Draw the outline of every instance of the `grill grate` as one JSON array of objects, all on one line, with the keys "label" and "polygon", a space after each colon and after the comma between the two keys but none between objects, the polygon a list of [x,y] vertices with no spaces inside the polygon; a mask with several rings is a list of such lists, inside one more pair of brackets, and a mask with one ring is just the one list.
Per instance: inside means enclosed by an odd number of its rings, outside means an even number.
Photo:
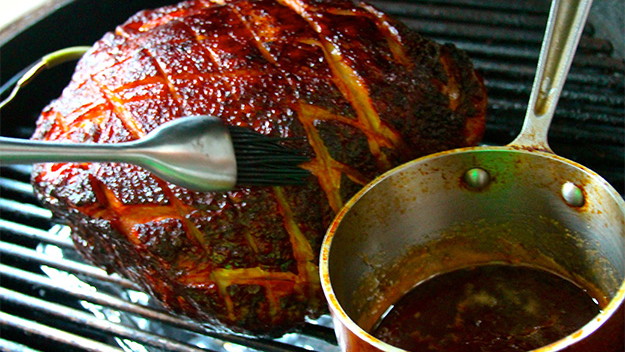
[{"label": "grill grate", "polygon": [[[1,276],[0,351],[121,351],[308,351],[338,351],[328,317],[309,323],[299,331],[276,340],[219,333],[170,314],[157,307],[131,282],[84,263],[74,250],[66,227],[54,223],[50,213],[38,205],[29,182],[30,166],[0,167],[0,272]],[[423,0],[419,1],[372,1],[376,6],[402,20],[425,35],[440,42],[451,42],[469,53],[476,67],[482,74],[489,91],[489,119],[485,142],[491,144],[508,144],[520,129],[531,87],[549,5],[547,0],[528,0],[521,2],[502,2],[498,0]],[[595,37],[594,26],[588,25],[563,93],[550,133],[550,144],[558,154],[581,163],[598,172],[623,193],[624,181],[625,103],[625,61],[611,56],[611,42]],[[90,43],[140,8],[160,6],[153,1],[125,3],[121,12],[119,2],[113,0],[94,2],[77,0],[43,20],[29,31],[48,31],[59,23],[76,26],[69,37],[78,44]],[[66,73],[43,75],[25,95],[31,96],[17,100],[4,111],[0,127],[2,134],[25,138],[29,136],[40,108],[64,86],[71,68]],[[2,46],[2,78],[11,77],[26,62],[30,62],[42,54],[74,43],[64,41],[57,47],[46,47],[49,43],[36,40],[37,34],[27,32]],[[83,27],[76,14],[108,19],[107,27],[86,37],[76,29]],[[24,52],[24,43],[37,47],[42,52]],[[42,88],[36,86],[38,82],[45,82]],[[32,102],[33,95],[41,100]]]}]

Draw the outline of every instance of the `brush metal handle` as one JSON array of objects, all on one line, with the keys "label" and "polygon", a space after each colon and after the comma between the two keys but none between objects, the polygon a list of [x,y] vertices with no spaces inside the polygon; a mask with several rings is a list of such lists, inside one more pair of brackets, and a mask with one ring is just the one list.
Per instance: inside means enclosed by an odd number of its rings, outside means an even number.
[{"label": "brush metal handle", "polygon": [[164,180],[189,189],[200,191],[223,191],[233,189],[237,180],[237,164],[233,143],[228,128],[215,117],[207,116],[190,116],[171,121],[157,128],[141,139],[129,142],[104,144],[66,143],[28,140],[0,137],[0,164],[23,164],[51,162],[122,162],[137,165],[145,168]]},{"label": "brush metal handle", "polygon": [[133,151],[133,142],[114,144],[90,144],[64,143],[37,141],[5,137],[0,137],[0,164],[26,164],[50,162],[123,162],[136,163],[142,158]]}]

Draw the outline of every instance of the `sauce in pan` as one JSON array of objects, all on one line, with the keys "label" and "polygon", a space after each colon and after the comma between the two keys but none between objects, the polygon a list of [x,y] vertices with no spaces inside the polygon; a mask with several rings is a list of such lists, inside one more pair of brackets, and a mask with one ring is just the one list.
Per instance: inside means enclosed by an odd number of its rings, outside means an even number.
[{"label": "sauce in pan", "polygon": [[483,352],[527,351],[546,345],[570,334],[584,325],[600,312],[600,306],[584,289],[557,275],[543,270],[530,267],[499,264],[491,264],[453,271],[434,277],[418,285],[391,307],[374,328],[372,335],[390,344],[410,351]]}]

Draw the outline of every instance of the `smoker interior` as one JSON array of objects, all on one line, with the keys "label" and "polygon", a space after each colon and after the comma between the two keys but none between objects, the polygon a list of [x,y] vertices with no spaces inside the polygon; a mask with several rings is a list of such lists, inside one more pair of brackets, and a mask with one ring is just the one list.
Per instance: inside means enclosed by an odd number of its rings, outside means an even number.
[{"label": "smoker interior", "polygon": [[[8,166],[0,168],[0,275],[0,350],[5,351],[103,351],[124,349],[130,351],[338,351],[328,317],[307,324],[301,330],[280,339],[270,339],[222,334],[166,312],[145,299],[131,282],[115,276],[110,276],[82,261],[67,238],[67,228],[56,223],[51,214],[37,203],[29,183],[30,166]],[[496,0],[423,0],[419,1],[370,1],[380,8],[400,19],[426,36],[441,42],[451,42],[468,52],[485,81],[489,92],[489,113],[484,144],[508,144],[520,129],[531,86],[549,5],[548,0],[529,0],[521,2],[507,2]],[[624,191],[625,98],[624,89],[625,60],[614,57],[612,43],[597,36],[592,22],[587,26],[550,130],[549,141],[556,153],[585,165],[599,173],[623,195]],[[89,45],[140,9],[161,6],[173,1],[77,0],[57,10],[2,45],[0,49],[0,82],[10,86],[10,78],[29,64],[48,52],[74,45]],[[1,112],[0,135],[29,138],[40,110],[51,100],[58,96],[71,75],[73,64],[65,64],[41,75]]]}]

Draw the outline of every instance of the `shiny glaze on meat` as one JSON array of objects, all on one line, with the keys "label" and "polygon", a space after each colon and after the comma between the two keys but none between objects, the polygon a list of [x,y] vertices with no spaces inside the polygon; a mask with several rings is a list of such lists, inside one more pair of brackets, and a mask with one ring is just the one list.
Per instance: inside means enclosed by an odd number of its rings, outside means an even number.
[{"label": "shiny glaze on meat", "polygon": [[317,275],[318,250],[327,225],[346,200],[372,178],[398,164],[436,151],[475,144],[483,134],[486,105],[485,89],[465,54],[450,46],[431,42],[367,4],[358,1],[264,0],[203,1],[197,0],[140,12],[95,43],[91,51],[82,58],[65,92],[43,111],[33,138],[84,143],[114,143],[137,139],[169,120],[189,115],[208,114],[220,117],[228,124],[244,126],[270,136],[299,137],[289,142],[312,158],[303,166],[314,175],[305,187],[244,188],[222,193],[196,193],[162,181],[141,168],[125,164],[44,164],[36,166],[32,182],[40,199],[71,227],[78,251],[95,263],[138,283],[171,310],[223,329],[260,334],[279,334],[326,310]]}]

